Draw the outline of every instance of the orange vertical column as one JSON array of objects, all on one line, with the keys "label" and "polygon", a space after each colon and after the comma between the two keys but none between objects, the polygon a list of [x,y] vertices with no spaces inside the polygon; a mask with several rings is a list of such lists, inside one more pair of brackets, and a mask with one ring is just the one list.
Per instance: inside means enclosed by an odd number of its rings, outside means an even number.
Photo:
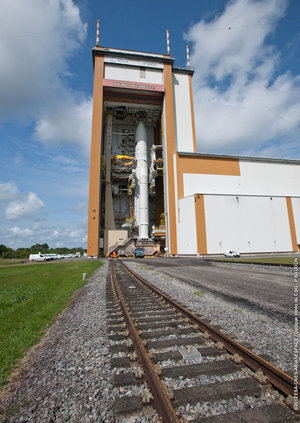
[{"label": "orange vertical column", "polygon": [[92,131],[91,140],[90,174],[89,187],[88,229],[87,248],[87,256],[98,256],[99,252],[99,231],[100,209],[100,189],[101,155],[101,144],[102,122],[103,94],[104,59],[104,56],[95,56],[94,69],[94,80],[93,103]]},{"label": "orange vertical column", "polygon": [[173,89],[172,72],[172,65],[168,63],[164,63],[164,75],[165,97],[165,134],[167,150],[167,174],[168,184],[167,188],[168,192],[168,205],[169,239],[170,250],[169,253],[173,255],[177,254],[177,245],[176,222],[175,197],[174,169],[173,160],[173,156],[176,150],[175,141],[175,132],[174,109]]},{"label": "orange vertical column", "polygon": [[287,208],[288,214],[289,222],[291,237],[293,251],[296,252],[298,251],[297,241],[296,234],[294,217],[291,199],[291,197],[286,197]]},{"label": "orange vertical column", "polygon": [[204,195],[200,194],[202,195],[195,195],[195,210],[196,226],[197,248],[197,254],[207,254],[207,242],[206,233],[205,212],[204,199]]}]

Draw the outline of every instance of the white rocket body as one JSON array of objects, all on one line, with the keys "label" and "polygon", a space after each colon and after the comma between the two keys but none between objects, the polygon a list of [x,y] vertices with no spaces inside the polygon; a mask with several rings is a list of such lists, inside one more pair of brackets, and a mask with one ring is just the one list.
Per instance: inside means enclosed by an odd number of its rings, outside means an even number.
[{"label": "white rocket body", "polygon": [[135,213],[136,223],[139,228],[139,239],[148,239],[149,212],[148,207],[148,175],[147,152],[147,139],[146,130],[142,121],[138,125],[136,132],[136,144],[135,151],[136,165],[136,169],[135,173],[137,182],[135,190]]}]

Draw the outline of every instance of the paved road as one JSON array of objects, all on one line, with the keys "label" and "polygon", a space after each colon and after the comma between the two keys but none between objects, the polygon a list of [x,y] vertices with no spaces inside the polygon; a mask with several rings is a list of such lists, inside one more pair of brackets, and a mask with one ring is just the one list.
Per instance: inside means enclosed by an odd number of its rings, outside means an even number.
[{"label": "paved road", "polygon": [[213,265],[209,262],[205,260],[194,258],[159,258],[155,259],[141,259],[140,262],[159,268],[162,271],[177,278],[185,280],[223,296],[264,310],[280,313],[279,317],[283,315],[292,317],[294,309],[293,306],[293,274],[288,274],[265,270],[254,270],[247,266],[233,265],[229,268]]}]

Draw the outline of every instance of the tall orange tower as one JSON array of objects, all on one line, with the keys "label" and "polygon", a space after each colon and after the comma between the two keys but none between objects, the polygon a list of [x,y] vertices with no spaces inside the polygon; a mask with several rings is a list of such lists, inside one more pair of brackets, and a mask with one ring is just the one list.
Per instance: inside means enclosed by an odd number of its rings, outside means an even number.
[{"label": "tall orange tower", "polygon": [[137,188],[133,186],[136,182],[135,177],[135,133],[138,125],[141,120],[146,128],[149,170],[149,239],[154,239],[156,244],[169,254],[177,254],[175,173],[174,156],[178,148],[191,152],[196,152],[195,127],[194,123],[191,78],[193,71],[174,67],[174,59],[169,55],[155,54],[101,47],[97,45],[92,50],[94,69],[94,86],[89,194],[87,255],[92,256],[106,255],[117,245],[126,244],[126,239],[134,237],[137,215],[136,205],[138,200]]}]

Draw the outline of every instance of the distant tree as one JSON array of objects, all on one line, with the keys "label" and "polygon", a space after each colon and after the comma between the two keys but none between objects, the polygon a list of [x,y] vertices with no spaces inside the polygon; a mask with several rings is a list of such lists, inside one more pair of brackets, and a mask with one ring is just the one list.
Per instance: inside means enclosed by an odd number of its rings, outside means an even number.
[{"label": "distant tree", "polygon": [[28,248],[18,248],[15,252],[15,257],[18,258],[23,258],[27,257],[28,258],[30,254],[30,249]]},{"label": "distant tree", "polygon": [[10,250],[8,247],[3,244],[0,244],[0,256],[2,256],[4,252],[6,252]]},{"label": "distant tree", "polygon": [[5,251],[2,252],[2,258],[16,258],[15,253],[16,252],[12,249],[8,247],[7,247]]},{"label": "distant tree", "polygon": [[70,253],[75,254],[73,253],[80,252],[81,252],[81,255],[83,255],[83,248],[81,247],[78,247],[70,249]]},{"label": "distant tree", "polygon": [[56,254],[68,254],[70,251],[70,249],[66,247],[61,247],[59,249],[58,247],[55,251],[58,253]]},{"label": "distant tree", "polygon": [[47,243],[43,244],[38,244],[38,243],[36,244],[32,246],[31,246],[30,250],[34,252],[45,251],[49,250],[49,247]]}]

